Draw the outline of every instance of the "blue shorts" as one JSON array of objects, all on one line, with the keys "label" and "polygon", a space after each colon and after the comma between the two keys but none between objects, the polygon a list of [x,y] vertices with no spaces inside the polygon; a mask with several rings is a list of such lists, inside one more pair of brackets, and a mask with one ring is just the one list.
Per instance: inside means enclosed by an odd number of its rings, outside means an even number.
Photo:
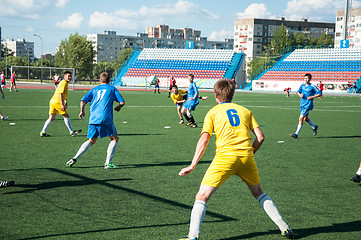
[{"label": "blue shorts", "polygon": [[100,138],[113,136],[118,134],[114,125],[115,124],[89,124],[87,137],[90,139],[100,137]]},{"label": "blue shorts", "polygon": [[186,101],[184,105],[184,109],[185,108],[188,110],[193,111],[197,108],[195,107],[199,104],[193,104],[193,101]]},{"label": "blue shorts", "polygon": [[156,83],[155,88],[159,88],[159,85],[157,84]]},{"label": "blue shorts", "polygon": [[308,116],[310,110],[308,109],[302,109],[301,107],[301,115],[304,116]]}]

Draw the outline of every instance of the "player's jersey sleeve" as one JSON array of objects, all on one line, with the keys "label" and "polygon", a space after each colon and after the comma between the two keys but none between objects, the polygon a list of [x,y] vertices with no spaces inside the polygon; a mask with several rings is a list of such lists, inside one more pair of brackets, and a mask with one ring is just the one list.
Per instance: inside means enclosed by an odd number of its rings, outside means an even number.
[{"label": "player's jersey sleeve", "polygon": [[314,95],[320,94],[321,96],[322,94],[322,93],[320,89],[319,88],[318,89],[316,85],[312,85],[312,86],[314,90]]},{"label": "player's jersey sleeve", "polygon": [[86,103],[91,102],[93,98],[93,89],[92,89],[80,100],[83,101]]},{"label": "player's jersey sleeve", "polygon": [[299,88],[297,92],[299,93],[303,93],[302,92],[303,83]]},{"label": "player's jersey sleeve", "polygon": [[115,94],[114,101],[121,103],[119,102],[124,102],[124,100],[120,93],[119,93],[118,89],[114,87],[114,92]]},{"label": "player's jersey sleeve", "polygon": [[207,132],[211,137],[212,135],[214,125],[213,116],[212,111],[213,113],[212,108],[206,115],[204,119],[204,122],[202,130],[201,134],[202,133]]}]

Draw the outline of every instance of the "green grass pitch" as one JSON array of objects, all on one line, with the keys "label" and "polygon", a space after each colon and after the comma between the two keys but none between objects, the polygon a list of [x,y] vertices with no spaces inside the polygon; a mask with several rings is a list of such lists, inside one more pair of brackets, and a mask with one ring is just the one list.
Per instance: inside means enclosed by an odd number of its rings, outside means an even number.
[{"label": "green grass pitch", "polygon": [[[85,119],[79,120],[79,101],[86,91],[81,90],[69,91],[69,112],[73,129],[84,129],[80,136],[70,137],[61,116],[57,117],[48,129],[49,138],[40,138],[39,134],[48,115],[48,103],[54,90],[20,90],[17,94],[5,91],[6,99],[0,101],[0,111],[10,119],[0,122],[0,180],[16,180],[16,186],[0,189],[0,239],[173,239],[187,235],[190,213],[196,193],[204,173],[214,154],[214,135],[211,140],[207,150],[193,173],[185,177],[178,177],[179,170],[189,164],[192,158],[206,112],[216,104],[212,93],[201,93],[209,97],[207,101],[202,101],[193,114],[199,126],[196,130],[179,125],[175,107],[165,92],[158,94],[151,92],[121,91],[127,105],[118,113],[113,114],[120,139],[113,162],[122,168],[117,170],[103,170],[109,138],[100,139],[81,157],[73,168],[68,168],[64,165],[76,152],[86,138],[89,109],[87,104]],[[318,135],[314,137],[310,126],[305,124],[297,140],[288,136],[296,130],[299,113],[299,97],[294,95],[287,98],[283,94],[237,93],[233,101],[251,110],[265,135],[266,140],[255,156],[261,179],[262,188],[274,201],[286,221],[294,231],[298,239],[358,239],[361,232],[360,200],[361,194],[361,185],[350,182],[349,177],[354,175],[360,163],[361,123],[361,97],[326,96],[321,100],[315,98],[315,108],[309,116],[319,127]],[[278,229],[251,195],[246,185],[234,176],[229,179],[213,196],[208,203],[206,216],[202,226],[201,239],[207,240],[220,239],[283,239]]]}]

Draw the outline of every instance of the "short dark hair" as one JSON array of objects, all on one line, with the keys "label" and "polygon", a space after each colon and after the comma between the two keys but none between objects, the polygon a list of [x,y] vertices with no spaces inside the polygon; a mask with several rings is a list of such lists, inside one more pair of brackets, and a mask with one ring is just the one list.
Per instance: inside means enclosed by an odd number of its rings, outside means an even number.
[{"label": "short dark hair", "polygon": [[190,76],[193,80],[194,78],[194,74],[190,74],[187,76]]},{"label": "short dark hair", "polygon": [[65,70],[64,75],[69,74],[73,75],[72,74],[72,72],[68,71],[66,71]]},{"label": "short dark hair", "polygon": [[305,77],[306,75],[309,79],[310,81],[312,79],[312,75],[309,73],[305,74]]},{"label": "short dark hair", "polygon": [[235,84],[231,81],[229,79],[225,79],[225,78],[217,81],[214,86],[214,91],[216,94],[218,99],[222,102],[228,102],[232,101],[234,95],[235,89]]},{"label": "short dark hair", "polygon": [[110,77],[108,73],[106,72],[102,72],[104,73],[101,73],[100,77],[100,81],[103,83],[109,83],[110,81]]},{"label": "short dark hair", "polygon": [[173,85],[172,88],[174,88],[178,89],[178,86],[177,85]]}]

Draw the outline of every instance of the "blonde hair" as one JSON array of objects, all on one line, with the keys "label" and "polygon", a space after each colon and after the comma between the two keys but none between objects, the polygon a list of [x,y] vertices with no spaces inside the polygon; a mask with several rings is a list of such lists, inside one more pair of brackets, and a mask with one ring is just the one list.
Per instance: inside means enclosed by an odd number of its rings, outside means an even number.
[{"label": "blonde hair", "polygon": [[235,89],[235,85],[231,80],[227,79],[221,79],[217,81],[214,86],[214,91],[216,94],[219,101],[224,102],[228,102],[232,101],[234,95]]},{"label": "blonde hair", "polygon": [[108,73],[106,72],[102,72],[104,73],[101,73],[100,77],[100,81],[103,83],[109,83],[110,81],[110,77]]}]

